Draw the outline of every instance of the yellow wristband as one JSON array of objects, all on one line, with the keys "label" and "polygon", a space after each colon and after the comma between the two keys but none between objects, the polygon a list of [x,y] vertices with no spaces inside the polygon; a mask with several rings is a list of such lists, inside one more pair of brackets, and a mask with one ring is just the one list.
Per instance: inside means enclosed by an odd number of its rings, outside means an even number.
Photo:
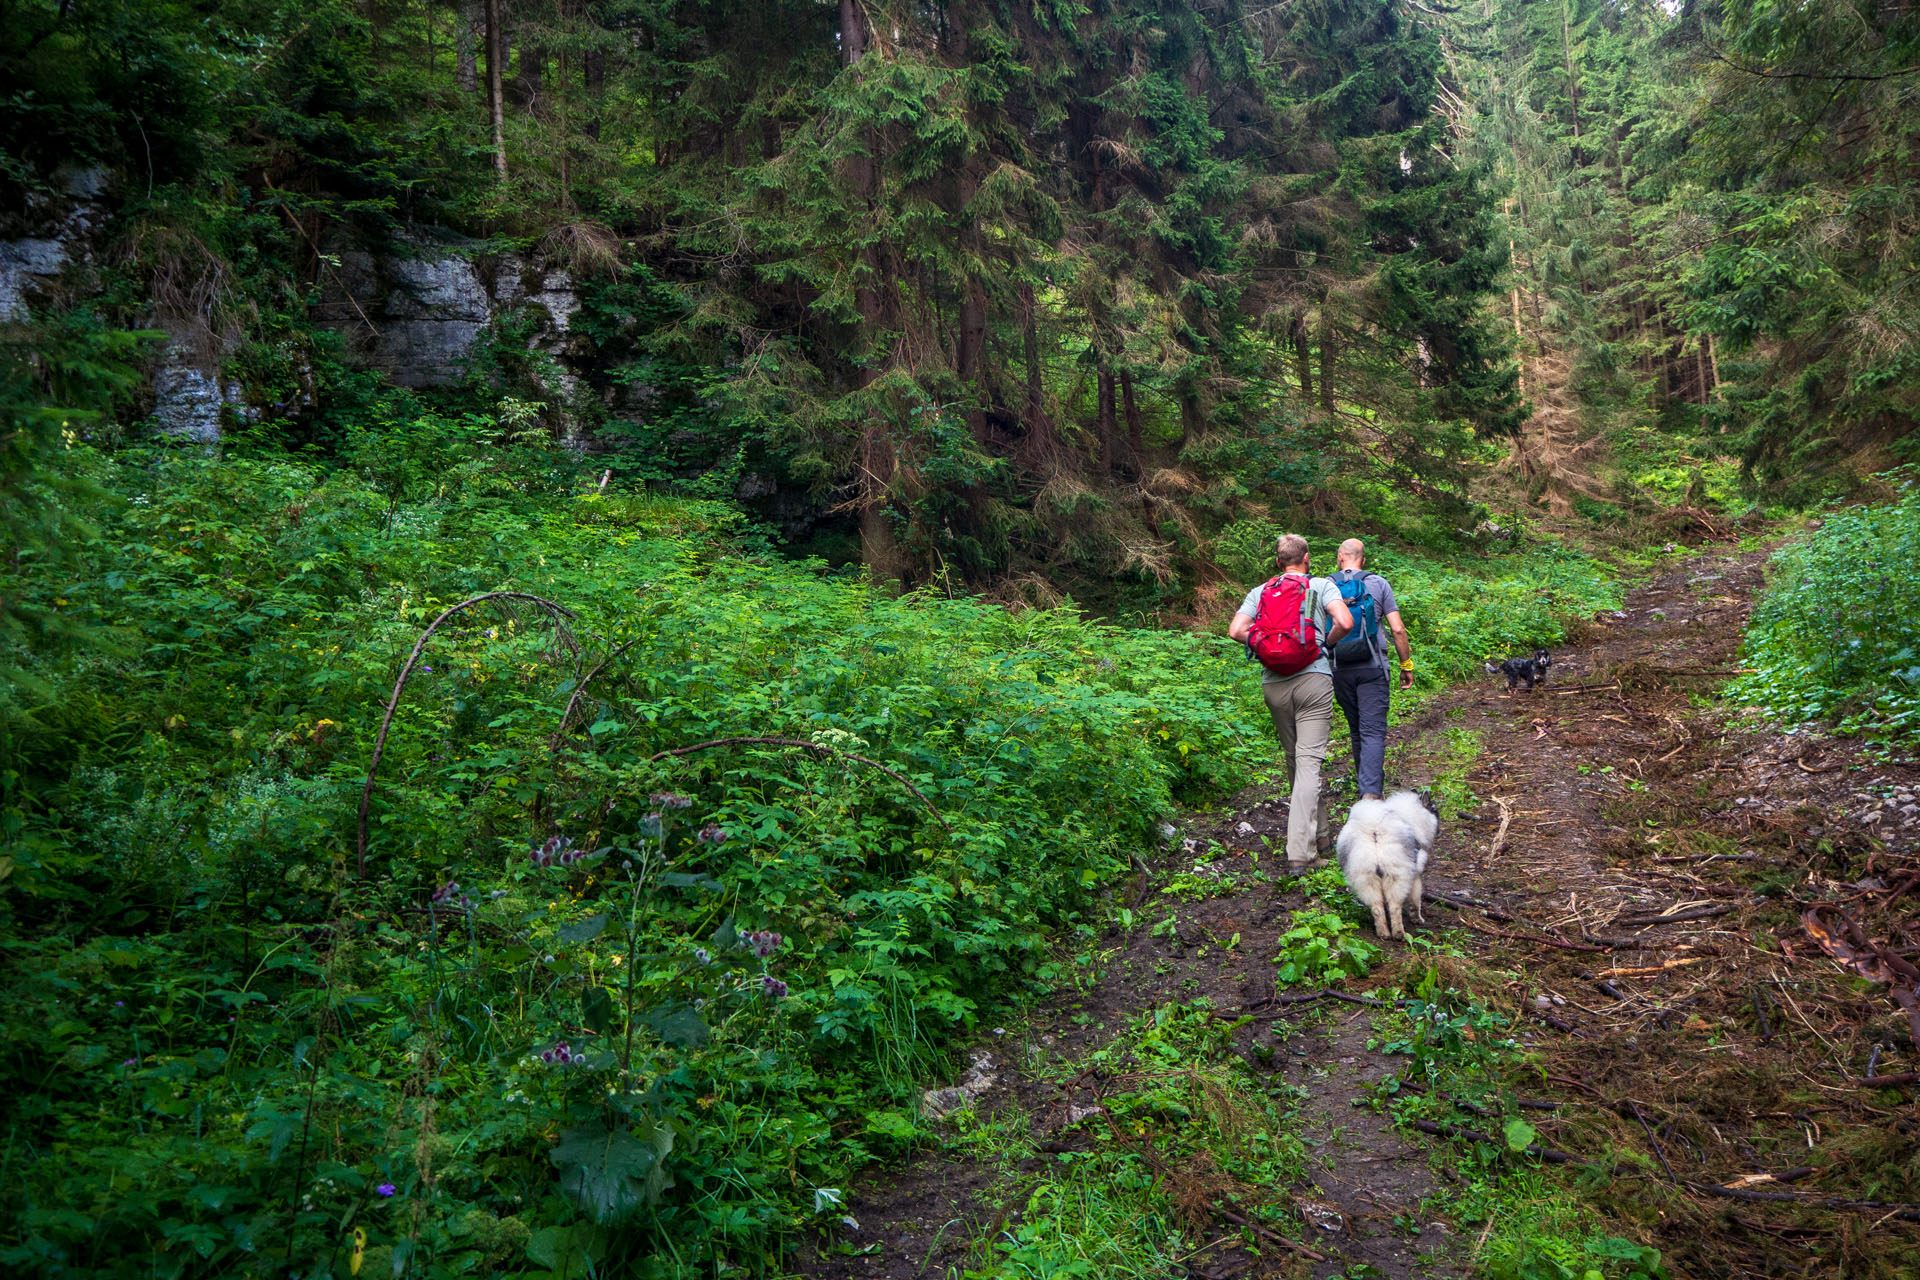
[{"label": "yellow wristband", "polygon": [[1400,668],[1403,672],[1411,672],[1415,669],[1412,661],[1410,659],[1401,661]]}]

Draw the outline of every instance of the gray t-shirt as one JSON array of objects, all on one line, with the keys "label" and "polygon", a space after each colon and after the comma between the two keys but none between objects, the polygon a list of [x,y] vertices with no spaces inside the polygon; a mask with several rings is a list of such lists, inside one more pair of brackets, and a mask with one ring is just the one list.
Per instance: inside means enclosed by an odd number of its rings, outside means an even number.
[{"label": "gray t-shirt", "polygon": [[[1322,577],[1311,577],[1309,587],[1313,600],[1312,619],[1316,628],[1316,633],[1323,643],[1331,626],[1329,602],[1339,602],[1341,598],[1338,589],[1330,579]],[[1293,676],[1285,676],[1263,667],[1263,684],[1284,682],[1310,673],[1331,674],[1331,666],[1324,655]],[[1251,619],[1257,617],[1261,597],[1267,584],[1262,582],[1249,591],[1237,613]]]},{"label": "gray t-shirt", "polygon": [[[1389,583],[1381,576],[1362,570],[1342,570],[1336,572],[1331,581],[1337,584],[1365,574],[1365,589],[1373,600],[1378,628],[1375,644],[1377,661],[1382,665],[1387,665],[1387,649],[1390,631],[1387,621],[1388,614],[1398,611],[1397,600]],[[1355,611],[1355,627],[1362,626],[1361,618]]]}]

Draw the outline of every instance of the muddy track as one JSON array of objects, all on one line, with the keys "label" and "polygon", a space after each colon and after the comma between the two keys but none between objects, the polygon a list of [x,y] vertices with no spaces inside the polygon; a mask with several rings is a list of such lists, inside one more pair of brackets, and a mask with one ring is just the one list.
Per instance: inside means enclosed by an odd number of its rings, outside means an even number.
[{"label": "muddy track", "polygon": [[[1915,772],[1874,762],[1856,745],[1747,727],[1713,693],[1732,672],[1764,554],[1706,551],[1632,594],[1624,613],[1596,620],[1559,651],[1549,685],[1509,696],[1492,678],[1441,697],[1394,736],[1393,785],[1453,782],[1427,891],[1464,905],[1429,904],[1425,932],[1450,931],[1462,958],[1448,972],[1484,1004],[1514,1016],[1534,1060],[1526,1086],[1540,1140],[1604,1171],[1587,1193],[1618,1231],[1660,1246],[1674,1276],[1914,1276],[1920,1231],[1896,1206],[1920,1197],[1920,1135],[1910,1086],[1860,1087],[1858,1077],[1920,1070],[1906,1013],[1878,987],[1848,974],[1801,925],[1806,904],[1826,901],[1833,930],[1895,949],[1920,941]],[[1471,1273],[1477,1232],[1447,1219],[1448,1160],[1430,1161],[1437,1139],[1399,1128],[1364,1101],[1406,1061],[1368,1049],[1376,1008],[1330,1000],[1295,1006],[1276,1003],[1271,956],[1302,895],[1283,878],[1257,883],[1254,854],[1283,845],[1287,803],[1270,787],[1249,790],[1218,816],[1197,820],[1126,896],[1140,909],[1134,930],[1109,938],[1097,980],[980,1047],[990,1057],[974,1107],[1030,1126],[1034,1156],[1006,1167],[934,1154],[853,1189],[848,1205],[861,1226],[839,1243],[854,1256],[802,1255],[795,1274],[889,1280],[958,1276],[979,1258],[977,1244],[1018,1226],[1023,1179],[1087,1138],[1084,1120],[1103,1097],[1099,1073],[1073,1069],[1142,1011],[1206,996],[1216,1010],[1257,1014],[1235,1041],[1280,1078],[1305,1092],[1295,1123],[1314,1154],[1297,1186],[1261,1188],[1266,1206],[1299,1214],[1299,1234],[1324,1261],[1274,1247],[1255,1258],[1235,1240],[1232,1209],[1221,1209],[1221,1240],[1188,1263],[1190,1276],[1334,1276],[1360,1262],[1391,1278]],[[1247,887],[1196,902],[1155,894],[1215,842],[1232,851],[1204,868]],[[1399,946],[1359,989],[1391,982],[1416,959]],[[1345,762],[1331,763],[1342,813]]]}]

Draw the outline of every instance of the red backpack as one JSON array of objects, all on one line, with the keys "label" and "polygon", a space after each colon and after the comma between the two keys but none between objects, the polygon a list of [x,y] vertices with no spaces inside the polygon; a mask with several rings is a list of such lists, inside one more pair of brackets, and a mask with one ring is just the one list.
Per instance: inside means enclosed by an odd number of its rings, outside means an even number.
[{"label": "red backpack", "polygon": [[1283,574],[1272,579],[1264,586],[1256,615],[1246,635],[1251,653],[1268,669],[1282,676],[1295,676],[1323,656],[1312,616],[1312,596],[1309,577],[1298,574]]}]

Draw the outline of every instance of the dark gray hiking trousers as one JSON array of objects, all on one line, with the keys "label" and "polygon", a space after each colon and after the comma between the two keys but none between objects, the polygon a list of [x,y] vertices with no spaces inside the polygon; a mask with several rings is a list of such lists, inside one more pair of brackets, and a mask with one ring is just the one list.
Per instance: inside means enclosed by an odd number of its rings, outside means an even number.
[{"label": "dark gray hiking trousers", "polygon": [[1384,795],[1384,764],[1391,685],[1390,674],[1383,665],[1371,664],[1363,667],[1336,668],[1333,673],[1333,694],[1348,723],[1357,785],[1362,794]]}]

